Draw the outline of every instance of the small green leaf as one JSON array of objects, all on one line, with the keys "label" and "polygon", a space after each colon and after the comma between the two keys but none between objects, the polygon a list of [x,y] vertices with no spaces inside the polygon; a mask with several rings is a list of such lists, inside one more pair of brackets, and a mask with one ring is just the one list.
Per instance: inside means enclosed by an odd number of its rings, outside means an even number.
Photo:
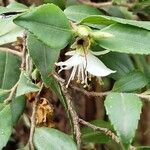
[{"label": "small green leaf", "polygon": [[25,100],[25,96],[21,96],[17,97],[12,100],[11,107],[12,117],[12,121],[13,125],[15,125],[19,119],[23,112],[25,107],[26,101]]},{"label": "small green leaf", "polygon": [[138,123],[139,118],[140,120],[140,115],[142,107],[142,103],[139,98],[135,95],[134,94],[120,93],[111,93],[106,97],[105,104],[106,111],[109,117],[112,124],[113,124],[114,128],[117,132],[117,134],[120,138],[121,140],[124,144],[125,146],[130,145],[135,134],[135,130],[137,129]]},{"label": "small green leaf", "polygon": [[79,22],[83,19],[89,16],[90,15],[98,15],[102,14],[99,10],[93,7],[88,6],[84,5],[74,5],[72,6],[71,6],[65,9],[64,12],[67,17],[71,20],[74,21]]},{"label": "small green leaf", "polygon": [[19,16],[14,20],[15,23],[20,26],[23,27],[28,30],[36,36],[42,41],[53,49],[61,49],[65,47],[69,43],[71,38],[72,38],[72,33],[71,28],[69,22],[61,9],[53,4],[45,4],[35,8],[29,12]]},{"label": "small green leaf", "polygon": [[0,149],[1,149],[6,146],[7,143],[11,134],[12,130],[12,119],[10,105],[8,105],[0,104]]},{"label": "small green leaf", "polygon": [[72,138],[67,135],[62,132],[59,131],[55,129],[50,128],[46,128],[42,127],[44,128],[36,128],[35,130],[34,139],[34,143],[37,150],[51,150],[49,149],[54,150],[77,150],[77,148]]},{"label": "small green leaf", "polygon": [[134,70],[134,66],[129,55],[125,54],[115,53],[116,52],[111,52],[107,54],[99,57],[104,63],[106,65],[113,70],[116,70],[116,73],[111,75],[110,76],[116,80],[120,79],[123,76]]},{"label": "small green leaf", "polygon": [[20,66],[21,62],[19,58],[16,56],[10,53],[6,52],[4,52],[0,51],[0,88],[3,89],[9,89],[15,85],[19,78],[20,72]]},{"label": "small green leaf", "polygon": [[4,29],[2,30],[0,30],[0,45],[1,45],[9,43],[14,42],[17,40],[17,37],[22,37],[23,33],[23,29],[13,23],[14,16],[13,18],[12,16],[11,18],[0,19],[0,29]]},{"label": "small green leaf", "polygon": [[11,12],[23,12],[28,10],[28,7],[20,3],[14,2],[10,3],[7,7],[2,7],[1,5],[0,10],[0,14]]},{"label": "small green leaf", "polygon": [[138,54],[150,54],[150,46],[149,42],[150,36],[150,31],[135,27],[127,25],[118,24],[114,24],[102,29],[101,31],[103,32],[107,32],[113,35],[112,37],[100,39],[97,41],[101,47],[102,47],[109,50],[119,52],[125,53]]},{"label": "small green leaf", "polygon": [[107,16],[101,15],[92,15],[94,16],[90,16],[86,18],[85,18],[80,22],[81,24],[84,23],[99,24],[110,25],[116,23],[118,23],[126,25],[131,25],[133,28],[133,26],[141,28],[148,30],[150,30],[150,22],[148,21],[141,21],[131,20],[125,19],[114,17]]},{"label": "small green leaf", "polygon": [[28,75],[24,72],[22,72],[20,76],[20,78],[18,84],[16,93],[16,97],[26,94],[30,92],[35,92],[39,91],[39,87],[37,86],[33,83],[32,82]]},{"label": "small green leaf", "polygon": [[[87,127],[83,127],[82,129],[81,127],[81,137],[84,142],[96,143],[99,144],[97,143],[101,144],[99,143],[105,143],[109,142],[110,139],[107,135],[97,131],[93,131],[92,129]],[[112,128],[110,124],[109,123],[102,120],[95,120],[91,122],[90,123],[95,125],[99,127],[102,127],[110,129]]]},{"label": "small green leaf", "polygon": [[149,81],[148,80],[142,72],[134,71],[136,72],[132,72],[128,74],[127,74],[117,81],[115,83],[113,89],[113,91],[118,92],[131,92],[142,88],[147,85]]}]

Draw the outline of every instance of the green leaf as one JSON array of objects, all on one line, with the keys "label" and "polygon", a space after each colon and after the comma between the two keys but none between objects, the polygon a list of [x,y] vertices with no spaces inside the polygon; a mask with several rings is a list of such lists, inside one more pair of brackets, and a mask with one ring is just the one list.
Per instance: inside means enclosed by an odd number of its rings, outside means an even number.
[{"label": "green leaf", "polygon": [[75,144],[71,138],[67,135],[55,129],[50,128],[46,128],[42,127],[44,128],[36,128],[35,130],[34,139],[34,143],[37,150],[51,150],[49,149],[54,150],[77,150],[77,148]]},{"label": "green leaf", "polygon": [[55,62],[57,61],[59,54],[59,50],[53,49],[52,49],[40,41],[33,35],[29,34],[27,40],[27,46],[29,53],[29,54],[33,61],[35,65],[39,71],[41,75],[42,79],[45,84],[46,85],[51,87],[52,89],[60,99],[64,105],[65,107],[64,97],[62,95],[59,84],[57,83],[53,77],[50,77],[50,75],[54,70],[55,66]]},{"label": "green leaf", "polygon": [[4,7],[0,6],[0,14],[11,12],[23,12],[28,10],[28,7],[20,3],[14,2],[10,3],[7,7]]},{"label": "green leaf", "polygon": [[23,27],[28,30],[36,36],[42,41],[53,49],[61,49],[65,47],[69,43],[71,38],[72,38],[72,33],[69,22],[61,9],[53,4],[45,4],[35,8],[29,12],[19,16],[14,20],[15,23],[20,26]]},{"label": "green leaf", "polygon": [[[109,137],[102,133],[97,131],[93,131],[92,129],[87,127],[83,127],[82,129],[81,127],[81,135],[82,141],[87,142],[100,144],[101,143],[107,143],[110,139]],[[91,122],[90,123],[95,125],[99,127],[111,129],[111,127],[109,123],[102,120],[95,120]]]},{"label": "green leaf", "polygon": [[98,15],[102,14],[99,10],[93,7],[88,6],[84,5],[74,5],[69,7],[64,10],[65,15],[71,20],[77,22],[79,22],[90,15]]},{"label": "green leaf", "polygon": [[60,51],[55,49],[51,49],[50,47],[46,45],[42,42],[37,39],[34,35],[30,34],[29,34],[27,38],[27,46],[29,53],[29,54],[33,61],[36,66],[40,72],[40,73],[42,77],[42,79],[46,85],[48,85],[50,81],[49,82],[50,78],[50,73],[52,73],[54,71],[55,67],[55,62],[57,61]]},{"label": "green leaf", "polygon": [[125,25],[129,25],[141,28],[148,30],[150,30],[150,22],[148,21],[141,21],[131,20],[125,19],[114,17],[107,16],[101,15],[92,15],[94,16],[90,16],[86,18],[85,18],[80,22],[81,24],[84,23],[99,24],[110,25],[116,23],[124,24]]},{"label": "green leaf", "polygon": [[4,52],[0,51],[0,88],[3,89],[9,89],[15,85],[19,78],[20,72],[20,66],[21,62],[19,58],[16,56],[10,53],[6,52]]},{"label": "green leaf", "polygon": [[142,102],[140,100],[137,96],[133,94],[121,93],[111,93],[106,97],[105,104],[106,111],[109,117],[112,124],[113,124],[114,128],[117,132],[117,134],[125,145],[129,145],[132,141],[133,138],[135,134],[135,130],[137,129],[138,123],[139,118],[140,120],[140,115],[142,106]]},{"label": "green leaf", "polygon": [[28,75],[24,72],[22,72],[20,76],[20,77],[17,88],[16,95],[17,97],[28,93],[31,92],[35,92],[39,91],[39,87],[37,86],[33,83],[32,82]]},{"label": "green leaf", "polygon": [[117,81],[115,83],[113,89],[113,91],[118,92],[131,92],[142,88],[147,85],[149,81],[148,80],[142,72],[135,71],[133,72],[132,72],[128,74],[127,74]]},{"label": "green leaf", "polygon": [[10,91],[6,90],[0,89],[0,103],[3,103],[5,99],[9,96]]},{"label": "green leaf", "polygon": [[12,100],[11,107],[12,117],[12,121],[13,125],[15,125],[19,119],[23,112],[25,107],[26,101],[25,100],[25,96],[21,96],[17,97]]},{"label": "green leaf", "polygon": [[112,6],[112,5],[107,7],[101,8],[104,10],[109,14],[111,15],[109,16],[119,17],[120,18],[131,19],[135,18],[135,14],[134,16],[133,12],[129,11],[128,8],[124,7]]},{"label": "green leaf", "polygon": [[59,1],[53,0],[44,0],[44,3],[52,3],[58,6],[62,9],[65,9],[66,0],[57,0]]},{"label": "green leaf", "polygon": [[17,37],[22,37],[23,33],[23,29],[13,23],[13,21],[14,17],[12,17],[10,18],[0,19],[0,29],[4,29],[2,30],[0,30],[0,45],[1,45],[13,42],[17,40]]},{"label": "green leaf", "polygon": [[138,54],[150,54],[150,46],[149,42],[150,36],[150,32],[141,28],[139,28],[127,25],[118,24],[114,24],[102,29],[101,31],[103,32],[107,32],[113,35],[112,37],[100,39],[97,41],[101,47],[102,47],[109,50],[119,52],[125,53]]},{"label": "green leaf", "polygon": [[113,52],[111,52],[107,54],[100,57],[99,57],[104,63],[106,65],[113,70],[116,70],[116,73],[111,75],[111,77],[115,79],[116,80],[120,79],[123,76],[134,70],[134,66],[129,56],[130,55],[117,53]]},{"label": "green leaf", "polygon": [[12,122],[11,118],[12,120],[11,114],[10,105],[8,105],[0,104],[0,149],[1,149],[5,146],[6,146],[7,143],[11,134],[12,130]]},{"label": "green leaf", "polygon": [[136,150],[150,150],[150,147],[148,146],[140,146],[142,147],[137,147]]}]

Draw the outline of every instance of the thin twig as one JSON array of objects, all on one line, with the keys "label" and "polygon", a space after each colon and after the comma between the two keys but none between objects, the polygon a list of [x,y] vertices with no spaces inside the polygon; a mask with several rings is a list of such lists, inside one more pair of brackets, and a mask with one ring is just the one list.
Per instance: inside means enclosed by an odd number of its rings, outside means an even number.
[{"label": "thin twig", "polygon": [[16,55],[20,57],[22,57],[22,53],[15,50],[14,50],[7,48],[2,47],[1,46],[0,51],[8,52]]},{"label": "thin twig", "polygon": [[81,136],[80,127],[78,119],[79,119],[77,114],[75,110],[73,109],[73,105],[71,99],[72,99],[69,93],[68,92],[68,91],[65,85],[65,81],[57,75],[55,74],[53,75],[56,80],[58,81],[61,86],[62,91],[66,99],[67,106],[68,108],[69,113],[70,111],[71,118],[73,122],[74,129],[74,133],[79,150],[80,148],[81,140]]},{"label": "thin twig", "polygon": [[[84,89],[82,89],[71,84],[68,86],[77,91],[79,91],[83,93],[83,94],[89,97],[104,97],[111,93],[112,91],[98,92],[90,92]],[[150,95],[145,94],[143,93],[139,94],[133,93],[134,94],[139,97],[139,98],[144,99],[148,101],[150,101]],[[59,81],[64,83],[65,85],[65,80],[60,77],[59,76],[55,74],[55,79],[56,77],[58,81],[59,79]]]},{"label": "thin twig", "polygon": [[4,100],[4,103],[9,103],[12,99],[16,92],[17,86],[18,86],[18,82],[10,89],[10,93],[7,99]]},{"label": "thin twig", "polygon": [[89,97],[103,97],[108,95],[109,93],[110,95],[110,91],[100,92],[90,92],[84,89],[82,89],[78,87],[71,85],[70,86],[70,87],[77,91],[79,91],[83,93],[85,95]]},{"label": "thin twig", "polygon": [[21,69],[22,71],[25,70],[26,66],[26,34],[25,34],[23,39],[23,43],[22,54],[22,58]]},{"label": "thin twig", "polygon": [[99,131],[104,133],[105,134],[109,136],[115,141],[118,143],[120,143],[119,138],[110,130],[109,129],[96,126],[84,120],[79,118],[79,122],[84,125],[91,128],[95,131]]},{"label": "thin twig", "polygon": [[34,100],[32,110],[31,121],[31,125],[30,130],[29,141],[28,141],[30,149],[33,150],[35,150],[33,142],[33,137],[35,129],[36,123],[36,113],[38,101],[40,100],[40,95],[43,88],[44,84],[42,84],[40,89],[35,98],[35,102]]}]

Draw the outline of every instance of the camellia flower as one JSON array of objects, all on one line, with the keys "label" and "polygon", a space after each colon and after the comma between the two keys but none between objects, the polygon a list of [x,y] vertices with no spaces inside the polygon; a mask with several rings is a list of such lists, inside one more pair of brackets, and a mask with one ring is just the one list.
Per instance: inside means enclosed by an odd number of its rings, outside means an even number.
[{"label": "camellia flower", "polygon": [[55,64],[58,66],[60,66],[60,69],[58,73],[59,73],[63,70],[68,70],[72,68],[72,71],[66,86],[67,88],[70,82],[70,81],[75,79],[75,75],[77,75],[77,81],[81,81],[82,85],[83,83],[85,87],[89,84],[87,82],[89,77],[90,80],[91,76],[102,77],[107,76],[112,73],[114,73],[117,71],[114,71],[108,68],[95,56],[93,55],[101,55],[109,52],[107,50],[100,52],[93,52],[89,50],[85,52],[83,49],[75,49],[77,50],[67,52],[66,55],[72,56],[69,59],[63,62],[59,62]]}]

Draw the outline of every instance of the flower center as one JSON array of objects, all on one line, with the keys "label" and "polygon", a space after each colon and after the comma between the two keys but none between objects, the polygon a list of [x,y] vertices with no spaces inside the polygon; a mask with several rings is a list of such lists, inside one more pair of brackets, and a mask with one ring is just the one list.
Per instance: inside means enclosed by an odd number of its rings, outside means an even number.
[{"label": "flower center", "polygon": [[90,43],[90,39],[88,38],[77,38],[75,43],[74,43],[76,50],[78,54],[85,57],[88,53],[89,51]]}]

